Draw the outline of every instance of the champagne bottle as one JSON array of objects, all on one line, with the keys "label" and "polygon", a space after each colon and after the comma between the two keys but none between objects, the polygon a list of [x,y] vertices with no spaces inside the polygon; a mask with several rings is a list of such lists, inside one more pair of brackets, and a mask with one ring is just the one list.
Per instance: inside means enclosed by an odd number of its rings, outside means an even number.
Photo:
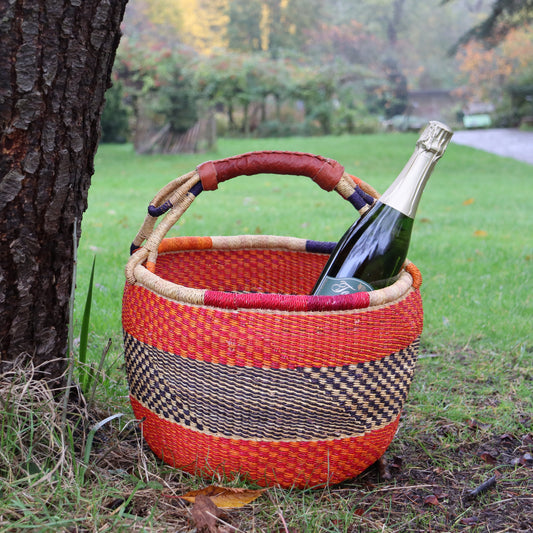
[{"label": "champagne bottle", "polygon": [[438,121],[431,121],[417,141],[415,151],[397,178],[386,191],[347,231],[338,243],[331,255],[312,292],[315,295],[327,294],[332,295],[374,290],[392,284],[398,277],[406,258],[412,230],[414,217],[424,188],[438,160],[443,154],[452,136],[452,130]]}]

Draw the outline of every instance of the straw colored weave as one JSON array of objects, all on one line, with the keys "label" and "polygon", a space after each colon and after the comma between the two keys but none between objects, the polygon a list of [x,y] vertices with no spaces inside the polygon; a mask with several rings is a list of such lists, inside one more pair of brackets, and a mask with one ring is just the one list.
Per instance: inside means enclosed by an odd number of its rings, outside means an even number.
[{"label": "straw colored weave", "polygon": [[[260,484],[303,487],[335,483],[357,475],[384,454],[395,433],[414,372],[423,317],[419,286],[422,278],[414,265],[408,263],[399,280],[390,287],[372,292],[340,296],[308,296],[327,259],[333,245],[289,237],[263,236],[163,238],[170,225],[154,238],[165,219],[156,227],[149,219],[136,239],[148,242],[134,253],[126,269],[127,280],[123,300],[124,346],[131,401],[136,416],[143,421],[143,433],[152,450],[170,464],[190,472],[206,475],[221,473],[231,476],[240,474]],[[193,200],[182,194],[165,218],[174,218],[173,210],[183,211],[182,203]],[[171,186],[153,205],[162,205],[176,191]]]}]

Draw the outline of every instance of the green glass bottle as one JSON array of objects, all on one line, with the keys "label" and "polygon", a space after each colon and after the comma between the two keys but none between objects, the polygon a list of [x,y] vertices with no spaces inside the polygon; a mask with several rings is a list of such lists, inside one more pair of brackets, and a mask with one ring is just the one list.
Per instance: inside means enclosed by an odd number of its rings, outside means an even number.
[{"label": "green glass bottle", "polygon": [[347,231],[338,243],[331,255],[312,292],[315,295],[327,294],[332,295],[374,290],[392,284],[398,277],[407,255],[415,215],[422,192],[437,162],[443,154],[452,136],[452,130],[441,122],[431,121],[417,141],[415,151],[399,175],[387,190]]}]

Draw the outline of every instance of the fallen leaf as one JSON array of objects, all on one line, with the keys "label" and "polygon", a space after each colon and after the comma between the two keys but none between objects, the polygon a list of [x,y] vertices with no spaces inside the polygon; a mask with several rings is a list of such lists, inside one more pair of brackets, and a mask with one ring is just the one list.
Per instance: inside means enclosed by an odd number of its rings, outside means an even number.
[{"label": "fallen leaf", "polygon": [[460,522],[465,525],[474,525],[478,523],[479,521],[480,520],[476,517],[468,517],[467,518],[463,518]]},{"label": "fallen leaf", "polygon": [[197,497],[207,497],[219,508],[229,509],[242,507],[258,498],[266,489],[261,489],[255,490],[240,488],[229,488],[212,485],[195,491],[191,491],[179,497],[191,503],[195,503]]},{"label": "fallen leaf", "polygon": [[191,514],[195,524],[198,533],[220,533],[220,529],[218,527],[219,518],[224,516],[223,512],[213,503],[210,497],[199,494],[195,499],[194,505],[191,511]]},{"label": "fallen leaf", "polygon": [[488,233],[484,230],[477,230],[474,232],[474,236],[477,237],[484,237],[488,236]]},{"label": "fallen leaf", "polygon": [[488,452],[484,452],[480,454],[480,458],[485,462],[493,465],[497,463],[497,458],[490,453]]},{"label": "fallen leaf", "polygon": [[424,505],[428,505],[439,506],[440,504],[438,499],[436,495],[432,494],[427,496],[424,498]]},{"label": "fallen leaf", "polygon": [[463,201],[463,205],[470,205],[474,203],[475,201],[475,199],[473,198],[469,198]]}]

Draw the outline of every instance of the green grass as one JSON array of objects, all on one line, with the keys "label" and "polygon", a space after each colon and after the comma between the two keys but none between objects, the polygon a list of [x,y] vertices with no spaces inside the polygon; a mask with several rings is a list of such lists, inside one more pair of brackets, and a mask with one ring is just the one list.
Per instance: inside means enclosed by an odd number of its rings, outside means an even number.
[{"label": "green grass", "polygon": [[[409,257],[421,269],[424,279],[422,290],[425,306],[424,349],[430,351],[446,350],[451,345],[510,354],[532,349],[530,318],[533,312],[531,288],[533,256],[531,197],[531,166],[452,144],[438,165],[427,186],[417,214]],[[97,337],[116,337],[120,329],[120,299],[124,281],[123,268],[127,260],[129,245],[143,220],[149,201],[163,185],[207,159],[216,159],[258,149],[280,149],[312,152],[336,159],[349,171],[383,191],[401,169],[413,150],[417,135],[405,134],[257,140],[220,140],[217,153],[180,156],[136,156],[130,145],[101,147],[96,158],[96,171],[90,191],[88,212],[84,216],[79,254],[78,302],[82,302],[93,255],[98,256],[92,328]],[[268,175],[237,178],[221,185],[216,192],[203,192],[173,229],[172,234],[199,235],[261,233],[286,235],[335,241],[354,220],[354,210],[336,194],[324,192],[307,178]]]},{"label": "green grass", "polygon": [[[375,467],[339,486],[320,490],[293,491],[271,488],[255,503],[227,513],[228,531],[311,533],[333,532],[462,531],[527,531],[532,521],[533,468],[524,457],[533,452],[533,362],[531,280],[533,254],[531,196],[532,166],[452,144],[435,170],[419,206],[409,257],[422,270],[425,320],[420,359],[398,432],[387,453],[392,478],[384,478]],[[143,444],[128,403],[121,343],[121,297],[129,246],[143,220],[148,203],[162,186],[208,159],[217,159],[253,150],[279,149],[311,152],[335,159],[382,192],[401,169],[413,150],[416,134],[388,134],[384,135],[256,140],[220,140],[217,153],[175,156],[137,156],[129,145],[100,147],[78,254],[75,332],[79,334],[93,257],[97,255],[89,334],[89,361],[98,362],[109,337],[113,340],[103,376],[99,376],[95,406],[69,413],[70,432],[61,429],[61,408],[41,385],[28,379],[29,371],[17,368],[0,385],[0,531],[193,531],[190,508],[174,497],[212,482],[241,486],[242,481],[202,480],[159,463]],[[173,236],[258,233],[286,235],[335,241],[354,220],[354,210],[335,193],[325,193],[305,177],[265,176],[243,177],[221,184],[217,191],[202,193],[172,231]],[[466,493],[496,473],[497,486],[469,501]],[[127,413],[94,431],[94,425],[119,412]],[[438,506],[427,501],[436,495]],[[494,461],[483,459],[488,452]]]}]

